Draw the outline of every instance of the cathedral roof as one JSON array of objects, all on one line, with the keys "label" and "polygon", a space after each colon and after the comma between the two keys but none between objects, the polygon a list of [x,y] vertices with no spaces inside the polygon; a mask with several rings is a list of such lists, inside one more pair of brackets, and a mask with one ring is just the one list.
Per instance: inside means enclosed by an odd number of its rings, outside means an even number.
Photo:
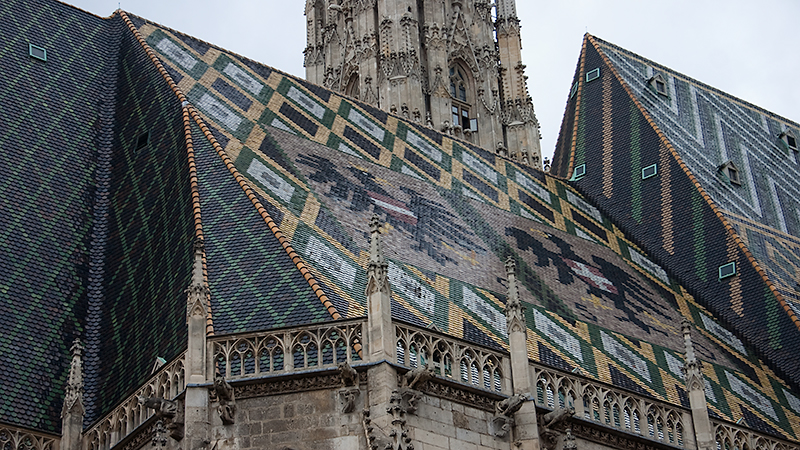
[{"label": "cathedral roof", "polygon": [[[688,407],[681,370],[684,361],[680,322],[689,319],[707,382],[706,394],[712,414],[733,421],[744,416],[751,427],[796,440],[800,432],[800,394],[773,353],[766,352],[685,276],[686,264],[664,257],[628,223],[654,202],[626,203],[614,209],[586,192],[586,185],[526,167],[444,134],[122,11],[102,20],[52,1],[42,6],[77,22],[91,36],[106,44],[96,66],[52,67],[81,50],[82,43],[54,34],[49,39],[18,32],[19,39],[37,39],[49,50],[47,63],[17,55],[16,66],[30,66],[50,89],[37,99],[55,109],[50,114],[26,113],[17,91],[1,98],[4,114],[23,114],[31,125],[15,127],[13,141],[35,140],[29,145],[2,143],[4,154],[17,154],[24,162],[4,160],[0,168],[10,187],[0,193],[31,207],[0,210],[0,233],[19,235],[18,249],[0,255],[4,286],[2,308],[14,303],[14,320],[0,323],[0,354],[9,359],[0,371],[4,391],[0,421],[55,432],[68,364],[68,344],[77,335],[86,341],[87,422],[97,419],[147,378],[155,358],[173,359],[186,347],[185,289],[191,276],[192,241],[202,237],[206,248],[205,273],[210,289],[209,334],[232,334],[364,316],[370,216],[380,215],[395,319],[440,330],[479,345],[506,350],[504,261],[515,259],[528,327],[528,352],[531,359],[653,398]],[[670,211],[677,254],[685,237],[700,239],[690,212]],[[722,223],[688,194],[679,194],[707,224]],[[61,117],[72,118],[70,134],[51,138],[33,130],[58,130]],[[569,132],[582,126],[572,99],[564,123]],[[69,96],[56,88],[57,76],[69,77]],[[757,292],[742,272],[742,295]],[[30,23],[38,23],[27,2],[13,7],[28,13]],[[0,21],[0,33],[13,34],[6,22]],[[556,163],[556,172],[568,166],[569,157]],[[722,244],[703,241],[703,252]],[[47,167],[32,175],[22,167]],[[53,279],[51,286],[35,284],[40,278]],[[755,308],[742,301],[746,318]],[[717,270],[710,255],[705,265]],[[69,101],[84,102],[69,110]]]}]

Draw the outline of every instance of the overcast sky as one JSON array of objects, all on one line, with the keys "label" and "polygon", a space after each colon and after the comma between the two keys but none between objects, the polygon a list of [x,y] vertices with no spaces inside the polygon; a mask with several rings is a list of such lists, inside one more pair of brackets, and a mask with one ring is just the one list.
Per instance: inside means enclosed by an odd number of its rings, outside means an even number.
[{"label": "overcast sky", "polygon": [[[543,157],[552,155],[584,34],[589,33],[796,122],[800,120],[800,58],[798,51],[800,33],[800,0],[725,1],[689,0],[638,1],[634,0],[518,0],[517,5],[522,27],[523,61],[527,66],[529,88],[541,127]],[[72,0],[66,2],[106,18],[118,7],[294,75],[304,77],[302,54],[305,44],[304,0],[136,0]]]}]

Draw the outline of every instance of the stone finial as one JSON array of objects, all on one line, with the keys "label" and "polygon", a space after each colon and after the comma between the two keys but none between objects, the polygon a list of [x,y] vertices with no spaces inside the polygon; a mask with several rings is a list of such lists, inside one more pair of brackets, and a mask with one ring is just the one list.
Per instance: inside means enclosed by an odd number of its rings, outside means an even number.
[{"label": "stone finial", "polygon": [[702,367],[702,363],[696,359],[691,338],[691,324],[685,317],[682,323],[682,328],[684,340],[686,364],[682,369],[688,390],[698,390],[703,391],[705,387],[703,377],[701,371]]},{"label": "stone finial", "polygon": [[388,265],[383,257],[382,250],[380,226],[380,222],[377,215],[373,215],[370,221],[370,260],[368,268],[368,280],[366,294],[368,296],[376,292],[383,292],[390,295],[390,289],[388,277]]},{"label": "stone finial", "polygon": [[207,298],[209,291],[204,279],[203,270],[204,242],[202,238],[196,238],[193,245],[194,251],[194,259],[192,273],[192,280],[190,286],[186,289],[187,297],[187,319],[195,315],[207,317]]},{"label": "stone finial", "polygon": [[516,263],[513,257],[509,256],[505,264],[507,279],[508,298],[506,303],[505,312],[509,331],[515,330],[514,325],[521,325],[521,330],[525,330],[524,323],[524,308],[521,303],[517,286],[516,271]]},{"label": "stone finial", "polygon": [[73,343],[71,349],[72,357],[67,384],[65,390],[65,398],[61,414],[62,418],[67,414],[76,413],[82,416],[85,412],[83,404],[83,393],[84,389],[82,356],[84,347],[80,339],[76,338]]}]

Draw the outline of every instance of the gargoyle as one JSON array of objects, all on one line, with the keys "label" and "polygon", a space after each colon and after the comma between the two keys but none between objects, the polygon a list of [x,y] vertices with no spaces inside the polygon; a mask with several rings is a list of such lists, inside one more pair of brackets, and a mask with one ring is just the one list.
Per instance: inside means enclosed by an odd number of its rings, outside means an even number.
[{"label": "gargoyle", "polygon": [[527,396],[524,394],[516,394],[497,403],[496,409],[498,414],[503,416],[510,417],[520,409],[525,401],[527,400]]},{"label": "gargoyle", "polygon": [[552,428],[553,426],[566,420],[574,414],[575,410],[573,406],[567,407],[561,407],[550,412],[542,416],[542,423],[545,428]]},{"label": "gargoyle", "polygon": [[184,427],[182,410],[177,401],[171,401],[156,397],[138,397],[138,402],[146,407],[155,411],[155,415],[159,418],[163,418],[167,429],[170,433],[171,437],[179,442],[184,436]]},{"label": "gargoyle", "polygon": [[353,368],[346,362],[342,362],[338,364],[338,368],[342,381],[343,387],[356,386],[358,383],[359,379],[357,371]]},{"label": "gargoyle", "polygon": [[235,402],[234,389],[224,378],[220,373],[215,377],[214,384],[214,389],[219,400],[218,413],[224,425],[234,424],[235,420],[236,405]]},{"label": "gargoyle", "polygon": [[138,402],[146,407],[154,410],[156,415],[160,417],[173,418],[177,415],[178,406],[177,402],[157,397],[139,397]]},{"label": "gargoyle", "polygon": [[434,370],[427,365],[419,366],[408,372],[405,375],[406,386],[410,389],[415,389],[434,376]]}]

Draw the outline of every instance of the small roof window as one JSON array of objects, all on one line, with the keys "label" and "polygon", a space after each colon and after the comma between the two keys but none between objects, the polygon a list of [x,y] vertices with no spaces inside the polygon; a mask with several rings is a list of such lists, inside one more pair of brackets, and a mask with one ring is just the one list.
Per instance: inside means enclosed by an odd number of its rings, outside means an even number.
[{"label": "small roof window", "polygon": [[580,164],[582,165],[579,165],[574,168],[573,175],[570,181],[576,181],[582,178],[586,173],[586,169],[585,164]]},{"label": "small roof window", "polygon": [[143,133],[138,137],[136,145],[136,151],[142,150],[143,149],[148,146],[150,138],[150,135],[149,131]]},{"label": "small roof window", "polygon": [[649,79],[648,82],[649,86],[658,94],[664,96],[668,96],[667,85],[665,80],[663,76],[659,73]]},{"label": "small roof window", "polygon": [[741,184],[740,173],[738,169],[731,160],[729,161],[719,167],[718,170],[729,179],[730,183],[734,185],[740,186]]},{"label": "small roof window", "polygon": [[586,73],[586,82],[590,82],[600,77],[600,68],[596,68]]},{"label": "small roof window", "polygon": [[786,131],[781,133],[779,137],[787,147],[792,150],[798,151],[797,138],[791,130]]},{"label": "small roof window", "polygon": [[719,267],[718,272],[720,280],[736,275],[736,267],[735,262],[731,262],[726,264]]},{"label": "small roof window", "polygon": [[642,179],[645,179],[650,178],[656,175],[657,173],[657,164],[653,164],[642,169]]},{"label": "small roof window", "polygon": [[37,46],[33,44],[29,44],[29,56],[42,61],[47,61],[47,54],[46,49]]}]

